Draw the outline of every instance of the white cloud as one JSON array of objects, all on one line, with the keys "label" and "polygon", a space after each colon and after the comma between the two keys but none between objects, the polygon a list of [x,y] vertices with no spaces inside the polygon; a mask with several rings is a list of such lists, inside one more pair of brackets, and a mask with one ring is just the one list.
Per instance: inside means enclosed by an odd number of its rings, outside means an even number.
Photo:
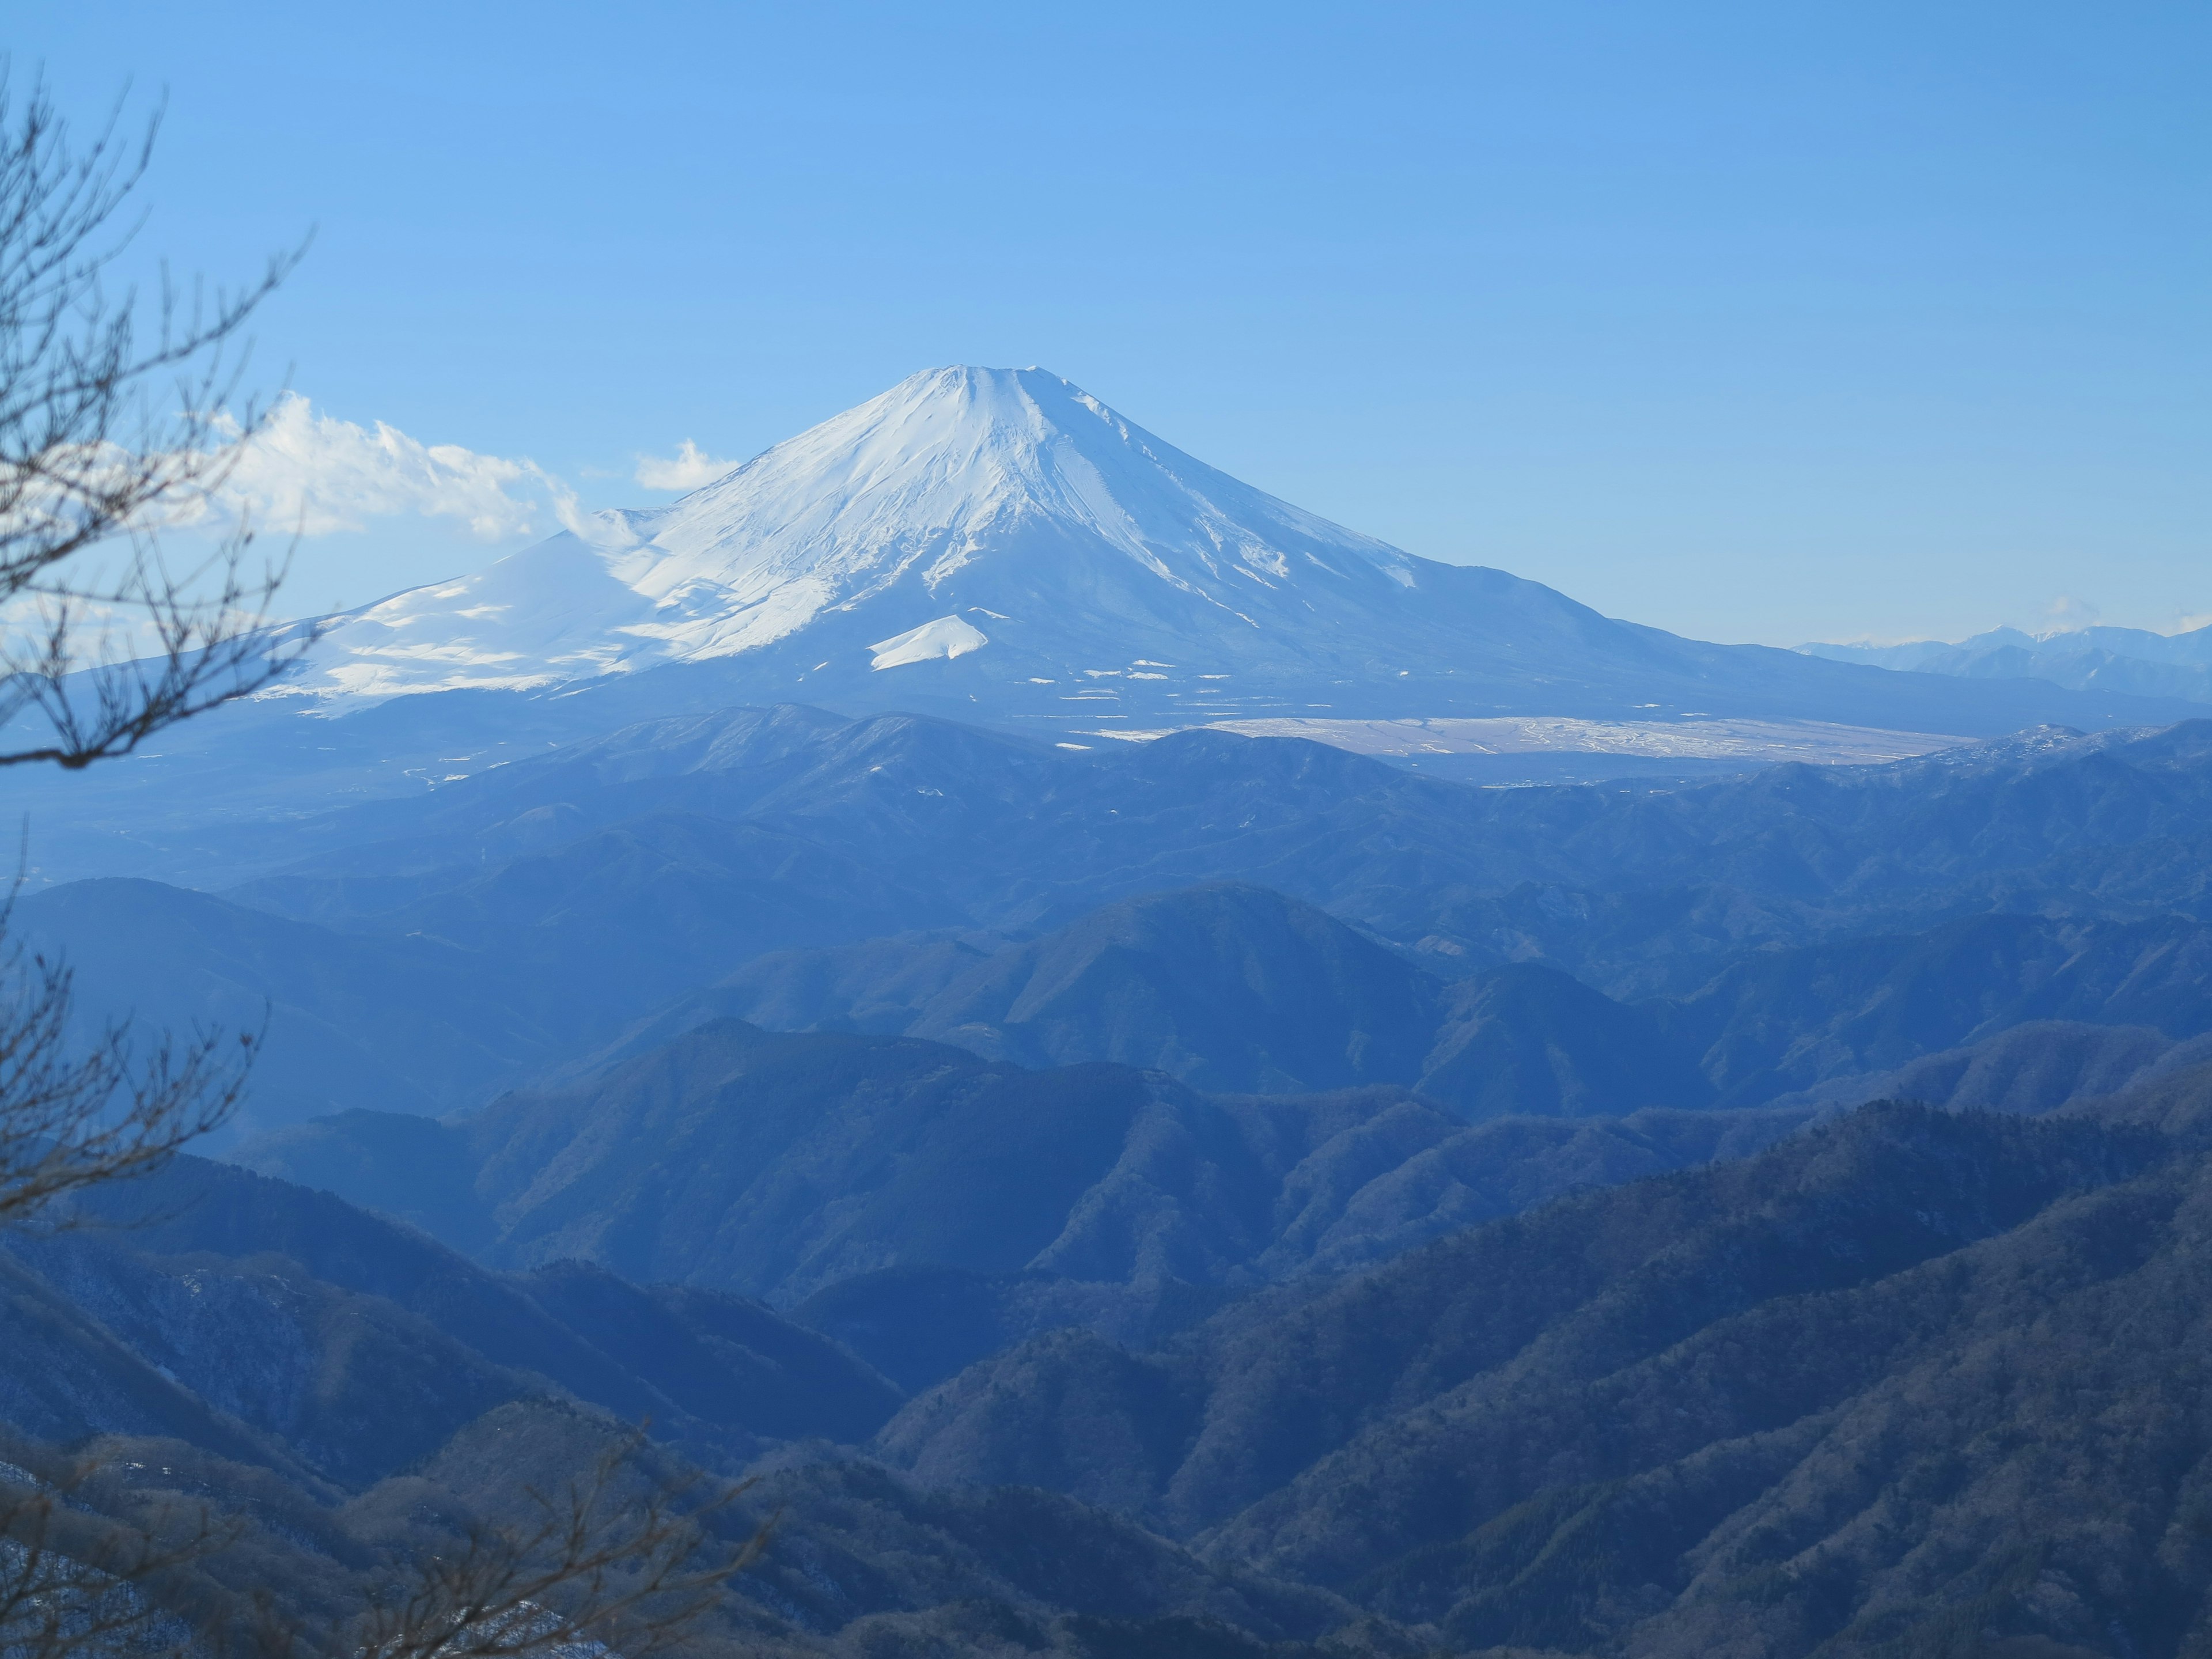
[{"label": "white cloud", "polygon": [[530,461],[483,454],[453,445],[427,446],[380,421],[371,429],[315,411],[307,398],[289,393],[274,406],[263,427],[243,447],[237,464],[217,492],[217,507],[246,514],[276,534],[298,531],[311,537],[362,529],[374,519],[410,514],[459,520],[477,538],[490,543],[532,534],[551,495],[556,518],[566,490]]},{"label": "white cloud", "polygon": [[2051,601],[2045,611],[2045,632],[2062,633],[2076,631],[2093,626],[2100,620],[2102,613],[2095,605],[2071,595],[2058,595]]},{"label": "white cloud", "polygon": [[674,458],[641,457],[634,475],[636,482],[643,487],[661,490],[691,490],[716,480],[734,469],[738,463],[714,459],[701,452],[694,441],[686,438]]}]

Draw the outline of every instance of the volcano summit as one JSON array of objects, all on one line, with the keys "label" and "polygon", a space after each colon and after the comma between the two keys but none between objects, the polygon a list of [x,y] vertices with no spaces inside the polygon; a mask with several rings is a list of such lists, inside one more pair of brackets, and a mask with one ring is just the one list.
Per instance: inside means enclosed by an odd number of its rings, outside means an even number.
[{"label": "volcano summit", "polygon": [[781,444],[659,511],[608,511],[472,575],[406,592],[343,617],[293,690],[342,707],[403,694],[465,689],[538,691],[678,664],[707,668],[730,702],[806,702],[854,711],[904,708],[1048,729],[1291,715],[1340,719],[1543,715],[1650,720],[1694,714],[1796,720],[1978,736],[2051,720],[2090,726],[2177,717],[2144,700],[1894,673],[1760,647],[1711,646],[1606,617],[1546,586],[1492,569],[1428,561],[1322,519],[1206,466],[1046,370],[951,368],[926,371]]}]

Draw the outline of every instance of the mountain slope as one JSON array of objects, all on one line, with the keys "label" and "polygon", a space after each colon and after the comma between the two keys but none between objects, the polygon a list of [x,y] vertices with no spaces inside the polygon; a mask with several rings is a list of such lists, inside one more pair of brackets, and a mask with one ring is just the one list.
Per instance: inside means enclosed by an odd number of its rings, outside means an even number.
[{"label": "mountain slope", "polygon": [[[1295,1096],[1200,1095],[1163,1076],[1100,1063],[1032,1073],[930,1042],[831,1033],[775,1035],[721,1019],[568,1087],[507,1096],[477,1115],[441,1125],[356,1111],[292,1128],[240,1149],[242,1163],[410,1218],[489,1262],[523,1268],[580,1257],[636,1280],[667,1280],[793,1304],[858,1275],[921,1267],[995,1279],[1029,1273],[1101,1286],[1252,1283],[1378,1259],[1458,1225],[1530,1206],[1575,1184],[1624,1179],[1764,1145],[1807,1120],[1811,1109],[1726,1114],[1651,1112],[1607,1121],[1513,1119],[1470,1127],[1403,1091],[1374,1088]],[[1087,1323],[1128,1314],[1122,1298],[1107,1297],[1058,1322]]]},{"label": "mountain slope", "polygon": [[[47,1237],[19,1232],[2,1239],[12,1276],[33,1277],[68,1304],[78,1334],[33,1336],[26,1326],[0,1360],[0,1398],[50,1401],[36,1414],[10,1408],[17,1425],[64,1440],[98,1429],[177,1433],[227,1455],[270,1456],[251,1437],[266,1436],[331,1480],[360,1485],[423,1455],[501,1401],[563,1392],[632,1421],[653,1418],[662,1433],[744,1455],[771,1437],[866,1435],[896,1406],[898,1392],[848,1352],[755,1304],[705,1291],[635,1286],[579,1262],[556,1263],[527,1276],[491,1273],[427,1237],[321,1193],[193,1158],[149,1178],[94,1190],[76,1208],[75,1230]],[[88,1330],[122,1344],[167,1387],[143,1384],[136,1418],[103,1404],[98,1392],[56,1390],[58,1358],[97,1348]],[[228,1441],[149,1414],[161,1401],[177,1417],[185,1401],[229,1425]],[[111,1361],[94,1374],[127,1375]]]},{"label": "mountain slope", "polygon": [[969,940],[899,939],[765,957],[641,1022],[590,1063],[629,1057],[713,1018],[738,1018],[775,1030],[864,1030],[927,1038],[1032,1067],[1108,1061],[1166,1073],[1198,1089],[1285,1094],[1380,1084],[1398,1084],[1470,1121],[1510,1115],[1619,1115],[1644,1108],[1703,1106],[1714,1092],[1651,1013],[1626,1007],[1550,967],[1517,963],[1449,984],[1313,907],[1244,883],[1217,883],[1111,904],[1042,938],[987,952]]},{"label": "mountain slope", "polygon": [[210,1028],[268,1034],[258,1052],[236,1132],[251,1133],[338,1109],[368,1107],[435,1113],[471,1103],[558,1049],[554,1021],[524,993],[520,976],[449,944],[420,937],[356,938],[156,883],[113,878],[69,884],[24,898],[9,929],[26,946],[64,958],[73,969],[79,1025],[88,1032],[109,1022],[136,1018],[143,1031],[183,1033]]},{"label": "mountain slope", "polygon": [[858,708],[928,708],[1077,731],[1127,718],[1194,721],[1291,708],[1357,714],[1717,713],[1812,719],[1918,731],[1990,734],[2048,720],[2155,719],[2158,704],[2043,686],[1875,672],[1781,651],[1709,646],[1607,619],[1549,589],[1494,570],[1435,563],[1336,526],[1211,469],[1046,371],[956,368],[927,371],[770,450],[663,510],[605,513],[479,574],[406,592],[342,619],[296,686],[316,698],[354,699],[459,687],[538,690],[669,664],[712,665],[729,701],[781,694]]},{"label": "mountain slope", "polygon": [[1106,907],[1041,940],[997,952],[923,1003],[905,1032],[1035,1066],[1103,1060],[1166,1071],[1194,1086],[1218,1091],[1304,1092],[1381,1082],[1410,1083],[1419,1076],[1437,1020],[1435,980],[1316,908],[1244,884],[1222,884]]},{"label": "mountain slope", "polygon": [[1101,1494],[1204,1539],[1212,1558],[1326,1583],[1397,1618],[1439,1621],[1449,1646],[1681,1656],[1936,1653],[1960,1625],[2007,1652],[2177,1653],[2202,1638],[2212,1565],[2191,1540],[2206,1474],[2201,1304],[2208,1170],[2201,1154],[2089,1121],[2045,1122],[1873,1108],[1748,1160],[1571,1198],[1532,1215],[1468,1231],[1351,1279],[1237,1304],[1154,1355],[1105,1354],[1092,1338],[1041,1337],[913,1401],[881,1436],[885,1452],[930,1481],[1029,1480]]}]

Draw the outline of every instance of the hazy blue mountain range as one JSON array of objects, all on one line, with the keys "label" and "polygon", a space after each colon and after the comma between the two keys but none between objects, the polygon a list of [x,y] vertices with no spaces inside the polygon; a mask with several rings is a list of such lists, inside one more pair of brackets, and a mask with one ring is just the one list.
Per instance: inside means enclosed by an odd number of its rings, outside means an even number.
[{"label": "hazy blue mountain range", "polygon": [[[295,842],[296,820],[343,799],[400,799],[638,721],[792,702],[856,714],[913,711],[1092,750],[1122,735],[1246,721],[1526,718],[1563,723],[1552,738],[1518,730],[1514,744],[1559,752],[1525,775],[1607,775],[1577,721],[1634,726],[1620,770],[1649,769],[1648,749],[1699,757],[1701,721],[1747,720],[1773,726],[1750,750],[1776,754],[1838,728],[1979,738],[2053,723],[2087,731],[2172,723],[2201,708],[2202,688],[1900,671],[1768,647],[1705,644],[1607,617],[1507,572],[1425,560],[1320,519],[1208,468],[1045,371],[951,368],[922,373],[653,513],[611,512],[493,564],[339,617],[288,686],[79,777],[19,776],[12,799],[34,820],[33,863],[55,879],[129,874],[219,886]],[[1409,765],[1437,764],[1428,744],[1384,745]]]},{"label": "hazy blue mountain range", "polygon": [[895,1267],[933,1267],[987,1275],[1041,1273],[1095,1284],[1245,1284],[1380,1259],[1467,1221],[1525,1206],[1580,1181],[1625,1178],[1762,1144],[1814,1115],[1808,1106],[1775,1114],[1645,1111],[1588,1123],[1518,1118],[1474,1126],[1402,1090],[1375,1088],[1292,1096],[1201,1095],[1158,1073],[1097,1063],[1036,1073],[913,1038],[770,1034],[726,1019],[705,1025],[579,1086],[504,1097],[480,1112],[443,1124],[392,1115],[349,1112],[269,1135],[238,1153],[252,1167],[330,1189],[410,1220],[490,1262],[523,1267],[580,1256],[638,1280],[702,1285],[789,1306],[841,1281]]},{"label": "hazy blue mountain range", "polygon": [[1798,648],[1805,653],[1832,661],[1862,663],[1913,672],[2003,680],[2033,679],[2078,690],[2094,690],[2212,703],[2212,625],[2167,635],[2135,629],[2097,626],[2039,635],[2003,627],[1953,644],[1930,641],[1890,646],[1809,644]]},{"label": "hazy blue mountain range", "polygon": [[1504,965],[1453,983],[1312,906],[1242,883],[1218,883],[1109,905],[1040,939],[986,951],[972,941],[901,939],[764,957],[639,1024],[591,1063],[637,1052],[705,1018],[730,1015],[774,1029],[869,1030],[926,1037],[1033,1067],[1104,1060],[1164,1072],[1201,1089],[1283,1093],[1384,1083],[1407,1085],[1466,1118],[1704,1104],[1712,1092],[1650,1019],[1552,969],[1532,963]]},{"label": "hazy blue mountain range", "polygon": [[[2194,846],[2205,834],[2212,724],[2189,722],[2157,733],[2035,734],[1880,767],[1776,767],[1749,779],[1685,788],[1480,789],[1418,776],[1310,742],[1194,732],[1101,753],[1071,754],[966,727],[891,715],[847,722],[810,710],[742,710],[632,727],[420,796],[316,815],[260,839],[262,873],[232,896],[296,917],[369,931],[452,933],[471,944],[540,927],[549,903],[589,877],[637,881],[665,867],[773,873],[793,840],[810,855],[866,865],[853,896],[808,888],[842,867],[798,868],[787,884],[834,927],[851,927],[861,907],[893,904],[922,927],[941,915],[975,927],[1055,927],[1109,900],[1222,878],[1249,880],[1319,904],[1399,939],[1454,904],[1542,884],[1601,894],[1731,887],[1766,904],[1863,915],[1875,905],[1989,908],[1991,898],[2093,878],[2116,900],[2131,877],[2167,882],[2180,872],[2139,869],[2144,856]],[[640,845],[647,827],[700,820],[744,826],[717,841]]]},{"label": "hazy blue mountain range", "polygon": [[0,1253],[0,1407],[13,1467],[108,1435],[137,1471],[101,1503],[207,1501],[242,1517],[259,1572],[338,1604],[381,1551],[489,1504],[516,1471],[556,1474],[650,1418],[636,1468],[675,1455],[763,1479],[729,1522],[786,1514],[768,1563],[716,1607],[718,1640],[796,1656],[1259,1655],[1942,1653],[1962,1617],[2018,1653],[2183,1654],[2203,1617],[2196,1212],[2212,1145],[2212,726],[2019,732],[1879,766],[1788,766],[1704,783],[1482,789],[1299,739],[1200,731],[1078,750],[974,723],[779,704],[562,728],[617,686],[579,694],[499,764],[289,812],[270,793],[230,818],[142,822],[130,845],[161,874],[46,884],[18,902],[15,937],[74,964],[85,1029],[130,1014],[147,1030],[267,1026],[265,1053],[225,1166],[192,1161],[87,1201],[94,1231],[15,1233]]},{"label": "hazy blue mountain range", "polygon": [[900,939],[766,957],[646,1019],[588,1062],[603,1066],[717,1016],[791,1030],[865,1030],[926,1036],[1032,1066],[1107,1060],[1163,1071],[1198,1087],[1284,1092],[1384,1083],[1403,1086],[1468,1121],[1504,1115],[1607,1115],[1655,1107],[1741,1105],[1878,1073],[2030,1024],[2122,1025],[2172,1043],[2212,1030],[2212,931],[2188,916],[2135,921],[1979,914],[1922,933],[1885,934],[1746,951],[1689,996],[1619,1001],[1542,963],[1507,963],[1448,981],[1425,969],[1434,953],[1395,954],[1310,907],[1243,884],[1218,884],[1111,905],[1039,940],[986,952],[973,945]]},{"label": "hazy blue mountain range", "polygon": [[1773,1098],[2049,1019],[2152,1026],[2177,1041],[2203,1031],[2209,728],[2009,741],[1879,768],[1790,768],[1694,788],[1480,789],[1417,776],[1308,742],[1194,733],[1103,756],[1068,754],[935,721],[750,710],[633,728],[408,800],[350,807],[292,825],[293,848],[320,848],[219,897],[141,881],[64,884],[25,900],[17,926],[75,961],[88,1014],[270,1028],[249,1128],[347,1108],[448,1112],[539,1076],[632,1053],[705,1017],[938,1037],[1030,1066],[1106,1060],[1167,1071],[1203,1089],[1308,1091],[1379,1082],[1419,1089],[1457,1112],[1611,1111]]}]

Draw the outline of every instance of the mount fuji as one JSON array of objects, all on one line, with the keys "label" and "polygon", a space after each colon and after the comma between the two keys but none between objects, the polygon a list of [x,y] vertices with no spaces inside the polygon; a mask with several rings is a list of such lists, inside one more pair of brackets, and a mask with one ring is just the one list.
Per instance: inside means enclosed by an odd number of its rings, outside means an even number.
[{"label": "mount fuji", "polygon": [[1340,526],[1228,477],[1151,434],[1078,386],[1041,368],[927,370],[773,448],[661,510],[604,512],[475,574],[412,590],[340,617],[288,692],[331,714],[408,695],[465,690],[541,694],[626,679],[624,704],[649,711],[670,668],[695,702],[704,680],[727,702],[809,702],[853,713],[906,708],[1042,732],[1123,731],[1278,716],[1336,721],[1538,715],[1647,723],[1692,716],[1827,722],[1908,732],[1984,736],[2045,721],[2095,726],[2180,718],[2153,700],[1888,671],[1761,647],[1712,646],[1607,617],[1542,585],[1488,568],[1436,562]]}]

